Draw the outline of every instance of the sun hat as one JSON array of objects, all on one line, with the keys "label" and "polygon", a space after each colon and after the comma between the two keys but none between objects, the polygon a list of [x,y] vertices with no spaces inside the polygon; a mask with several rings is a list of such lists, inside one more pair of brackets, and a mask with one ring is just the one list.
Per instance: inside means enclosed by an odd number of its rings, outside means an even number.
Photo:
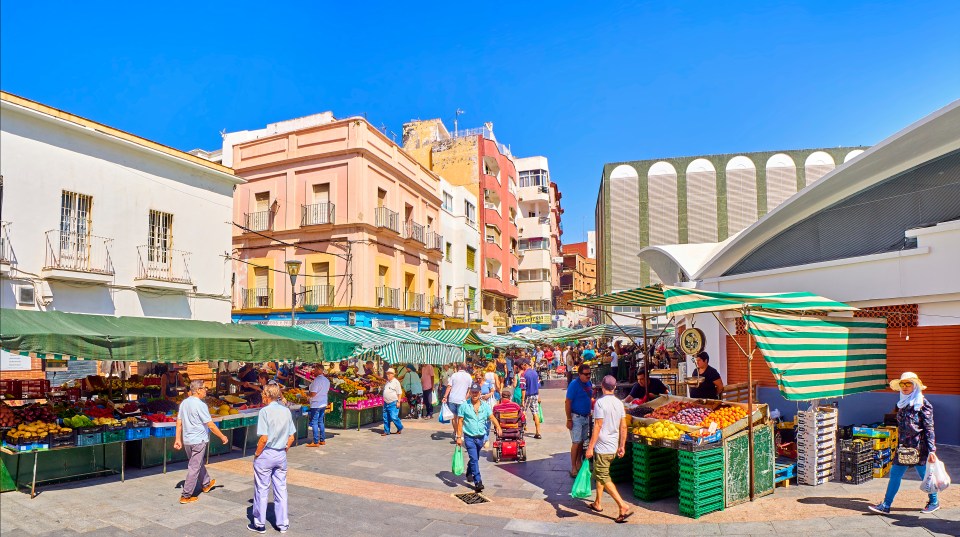
[{"label": "sun hat", "polygon": [[911,381],[915,386],[919,386],[919,390],[925,390],[926,386],[922,382],[918,376],[918,375],[912,372],[904,372],[899,379],[891,380],[889,383],[890,388],[895,391],[899,391],[901,382],[906,381]]},{"label": "sun hat", "polygon": [[387,369],[386,373],[396,373],[395,369],[391,367]]}]

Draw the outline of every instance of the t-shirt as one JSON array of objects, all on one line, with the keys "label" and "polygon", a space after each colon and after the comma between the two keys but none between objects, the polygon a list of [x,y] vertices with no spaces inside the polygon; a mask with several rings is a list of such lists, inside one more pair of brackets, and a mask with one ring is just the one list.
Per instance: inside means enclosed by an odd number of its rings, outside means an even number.
[{"label": "t-shirt", "polygon": [[544,354],[544,358],[549,361],[550,360],[552,360],[554,355],[553,351],[548,349]]},{"label": "t-shirt", "polygon": [[613,367],[618,367],[618,355],[615,351],[611,351],[611,359],[610,366]]},{"label": "t-shirt", "polygon": [[572,368],[573,366],[573,354],[568,350],[564,350],[563,353],[563,360],[568,369]]},{"label": "t-shirt", "polygon": [[258,436],[267,436],[267,440],[266,447],[279,450],[287,448],[287,443],[290,435],[296,435],[296,427],[293,421],[290,409],[282,405],[278,401],[274,401],[260,410],[258,414],[257,428],[256,432]]},{"label": "t-shirt", "polygon": [[611,395],[606,395],[598,399],[594,407],[594,419],[601,419],[603,420],[597,441],[594,447],[594,452],[600,454],[615,454],[619,447],[619,433],[621,421],[626,415],[624,406],[622,401]]},{"label": "t-shirt", "polygon": [[458,416],[463,418],[463,434],[466,436],[484,436],[487,432],[486,424],[492,414],[492,409],[485,401],[481,401],[479,411],[475,411],[473,403],[469,402],[465,404],[461,404],[458,409]]},{"label": "t-shirt", "polygon": [[596,356],[596,352],[592,349],[587,349],[582,352],[583,361],[584,360],[593,360]]},{"label": "t-shirt", "polygon": [[182,431],[182,440],[185,445],[196,445],[209,442],[209,431],[206,424],[212,421],[207,404],[202,400],[194,396],[190,396],[182,401],[179,407],[178,420],[181,421]]},{"label": "t-shirt", "polygon": [[[659,379],[653,378],[649,378],[650,393],[654,395],[665,395],[668,391],[667,387]],[[642,399],[646,394],[646,388],[638,382],[633,385],[629,394],[630,397],[636,399]]]},{"label": "t-shirt", "polygon": [[538,395],[539,391],[539,377],[537,373],[533,368],[528,368],[523,374],[523,378],[525,382],[525,395],[528,397]]},{"label": "t-shirt", "polygon": [[423,393],[423,389],[419,375],[416,372],[408,371],[401,382],[401,384],[405,392],[414,395],[420,395]]},{"label": "t-shirt", "polygon": [[422,369],[421,386],[424,391],[428,391],[433,389],[434,381],[434,377],[435,373],[432,365],[424,365]]},{"label": "t-shirt", "polygon": [[328,394],[330,386],[329,379],[322,375],[318,375],[311,383],[307,391],[311,393],[316,393],[316,395],[310,399],[310,408],[325,408],[328,404]]},{"label": "t-shirt", "polygon": [[466,371],[458,371],[450,377],[448,383],[450,390],[448,397],[447,395],[448,402],[456,404],[463,403],[466,399],[467,393],[472,383],[472,377]]},{"label": "t-shirt", "polygon": [[393,379],[385,383],[383,390],[383,398],[385,403],[393,403],[398,401],[402,395],[403,391],[400,383],[395,377]]},{"label": "t-shirt", "polygon": [[567,389],[566,396],[571,402],[571,411],[576,414],[585,415],[589,415],[591,410],[592,398],[592,383],[589,381],[583,384],[578,377],[571,381]]},{"label": "t-shirt", "polygon": [[719,373],[714,367],[708,365],[706,369],[701,376],[703,379],[699,385],[691,388],[690,395],[692,398],[715,399],[719,399],[714,381],[722,379]]}]

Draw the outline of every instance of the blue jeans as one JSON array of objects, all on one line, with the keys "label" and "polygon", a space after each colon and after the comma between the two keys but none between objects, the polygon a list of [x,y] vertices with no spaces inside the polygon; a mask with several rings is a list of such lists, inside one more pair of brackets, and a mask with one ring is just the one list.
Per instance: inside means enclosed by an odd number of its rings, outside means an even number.
[{"label": "blue jeans", "polygon": [[466,471],[468,476],[473,476],[475,481],[479,482],[482,481],[480,474],[479,468],[480,452],[484,443],[484,436],[470,436],[464,435],[464,446],[468,454],[469,458]]},{"label": "blue jeans", "polygon": [[390,434],[390,424],[394,423],[398,432],[402,431],[403,427],[399,417],[399,411],[398,402],[392,402],[390,403],[385,403],[383,409],[383,413],[384,431],[386,434]]},{"label": "blue jeans", "polygon": [[325,420],[324,418],[326,407],[319,408],[309,408],[309,418],[310,426],[313,430],[313,443],[316,443],[320,441],[325,441]]},{"label": "blue jeans", "polygon": [[[889,480],[884,500],[884,506],[890,507],[899,489],[903,477],[909,466],[893,464],[889,476]],[[920,462],[922,463],[915,466],[917,472],[921,480],[924,479],[926,468],[925,460]],[[934,504],[938,503],[938,495],[935,493],[928,495],[930,503]]]}]

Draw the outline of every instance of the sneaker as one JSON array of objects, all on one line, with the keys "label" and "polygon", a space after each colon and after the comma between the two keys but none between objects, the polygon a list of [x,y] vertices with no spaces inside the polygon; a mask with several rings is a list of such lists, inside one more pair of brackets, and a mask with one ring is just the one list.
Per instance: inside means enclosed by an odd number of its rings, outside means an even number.
[{"label": "sneaker", "polygon": [[190,496],[192,497],[181,497],[179,501],[180,504],[187,504],[196,502],[200,499],[199,498],[195,496]]},{"label": "sneaker", "polygon": [[485,488],[482,482],[483,481],[477,481],[474,488],[477,493],[482,492]]},{"label": "sneaker", "polygon": [[215,479],[211,479],[210,483],[202,488],[202,492],[204,493],[208,493],[214,487],[216,483]]},{"label": "sneaker", "polygon": [[247,529],[254,532],[262,534],[266,534],[266,527],[264,526],[257,525],[256,523],[252,522],[248,524]]},{"label": "sneaker", "polygon": [[928,503],[921,511],[922,514],[929,514],[934,512],[940,509],[940,504],[938,503]]},{"label": "sneaker", "polygon": [[868,506],[869,510],[875,513],[882,514],[890,514],[890,507],[882,503]]},{"label": "sneaker", "polygon": [[466,478],[466,482],[469,483],[474,483],[475,479],[474,479],[473,475],[468,475]]},{"label": "sneaker", "polygon": [[279,533],[281,533],[282,534],[287,532],[289,528],[287,527],[279,527],[278,529]]}]

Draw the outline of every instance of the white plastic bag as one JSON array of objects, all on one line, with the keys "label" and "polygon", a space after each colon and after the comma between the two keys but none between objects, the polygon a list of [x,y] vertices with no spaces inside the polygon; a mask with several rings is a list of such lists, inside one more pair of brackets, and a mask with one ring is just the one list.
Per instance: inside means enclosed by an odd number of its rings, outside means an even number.
[{"label": "white plastic bag", "polygon": [[945,467],[941,460],[938,459],[935,463],[926,465],[928,474],[932,473],[936,481],[937,491],[941,492],[947,489],[951,483],[951,480],[945,469]]},{"label": "white plastic bag", "polygon": [[920,490],[928,494],[932,494],[938,492],[938,487],[937,478],[934,470],[936,463],[927,462],[923,480],[920,486]]},{"label": "white plastic bag", "polygon": [[439,422],[444,424],[449,423],[454,416],[453,412],[446,403],[444,403],[439,414]]}]

